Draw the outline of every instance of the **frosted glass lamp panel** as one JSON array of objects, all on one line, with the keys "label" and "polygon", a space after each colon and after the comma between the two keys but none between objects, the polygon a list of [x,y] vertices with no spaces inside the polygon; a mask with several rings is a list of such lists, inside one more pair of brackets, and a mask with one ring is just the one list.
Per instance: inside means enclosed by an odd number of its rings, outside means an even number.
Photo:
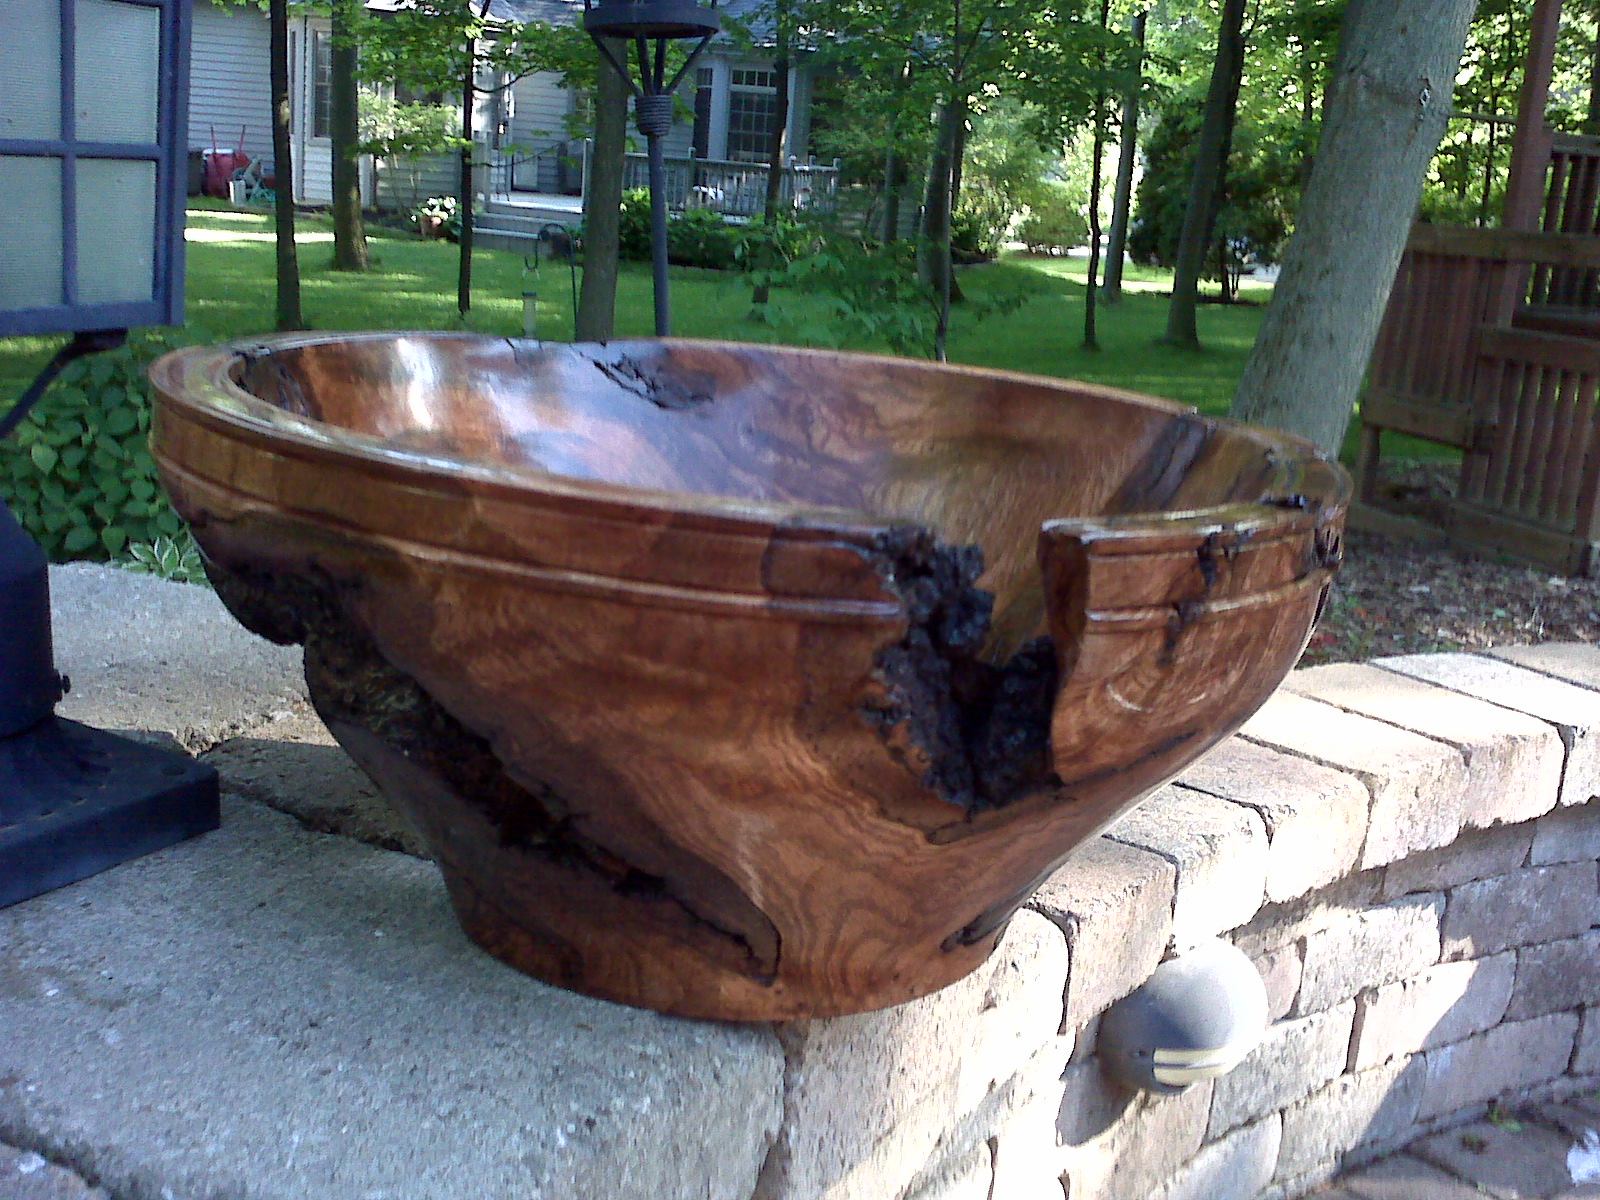
[{"label": "frosted glass lamp panel", "polygon": [[0,0],[0,139],[55,140],[61,136],[60,25],[60,0]]},{"label": "frosted glass lamp panel", "polygon": [[77,139],[90,142],[150,145],[158,141],[158,88],[161,72],[160,50],[161,10],[115,0],[76,0],[76,75]]},{"label": "frosted glass lamp panel", "polygon": [[157,171],[155,162],[105,159],[79,159],[77,163],[77,290],[80,304],[144,302],[152,299],[154,279]]},{"label": "frosted glass lamp panel", "polygon": [[0,156],[0,312],[56,306],[63,303],[62,174],[60,159],[42,157]]}]

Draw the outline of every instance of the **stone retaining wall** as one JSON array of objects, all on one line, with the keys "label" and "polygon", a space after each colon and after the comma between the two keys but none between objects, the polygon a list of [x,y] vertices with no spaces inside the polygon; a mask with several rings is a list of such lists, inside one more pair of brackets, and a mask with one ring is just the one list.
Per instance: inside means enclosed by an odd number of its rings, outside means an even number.
[{"label": "stone retaining wall", "polygon": [[[75,678],[74,715],[173,736],[220,766],[231,790],[223,831],[0,914],[0,1141],[69,1167],[119,1200],[242,1196],[292,1200],[528,1200],[1288,1200],[1350,1165],[1505,1102],[1600,1085],[1600,648],[1563,645],[1301,670],[1238,736],[1079,853],[1016,918],[991,962],[941,994],[882,1013],[769,1028],[680,1022],[558,992],[501,967],[460,938],[431,865],[397,851],[416,847],[307,712],[292,660],[228,627],[208,593],[79,568],[56,574],[61,665]],[[1266,1043],[1230,1076],[1171,1097],[1127,1096],[1105,1083],[1093,1054],[1097,1015],[1144,980],[1172,949],[1221,933],[1246,950],[1267,978],[1274,1022]],[[141,613],[137,640],[102,614],[120,606]]]}]

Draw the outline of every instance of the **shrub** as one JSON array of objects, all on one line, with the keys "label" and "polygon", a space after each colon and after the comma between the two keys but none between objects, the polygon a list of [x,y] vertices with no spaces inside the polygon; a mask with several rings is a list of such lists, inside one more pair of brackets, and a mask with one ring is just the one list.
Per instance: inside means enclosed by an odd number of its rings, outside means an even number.
[{"label": "shrub", "polygon": [[55,561],[78,559],[106,560],[123,556],[133,544],[186,539],[187,529],[159,490],[155,464],[146,447],[151,408],[144,371],[148,364],[171,346],[161,335],[144,332],[133,334],[126,348],[72,362],[7,442],[0,444],[0,493],[24,526]]},{"label": "shrub", "polygon": [[951,218],[951,253],[955,263],[969,265],[993,259],[1002,247],[1012,220],[1012,212],[998,197],[989,194],[963,197]]},{"label": "shrub", "polygon": [[1088,241],[1087,221],[1078,204],[1073,201],[1065,188],[1051,185],[1034,202],[1018,230],[1018,236],[1029,253],[1044,254],[1064,253]]},{"label": "shrub", "polygon": [[693,209],[671,216],[668,227],[668,260],[677,265],[722,270],[730,269],[737,264],[737,250],[742,230],[729,225],[718,212],[708,209]]},{"label": "shrub", "polygon": [[[668,216],[668,259],[675,265],[724,270],[740,265],[739,247],[746,230],[728,224],[718,212],[708,209],[693,209]],[[625,192],[621,207],[619,234],[619,256],[625,260],[648,261],[651,257],[651,212],[649,192],[643,188]]]},{"label": "shrub", "polygon": [[621,204],[619,234],[619,255],[623,260],[648,261],[651,256],[651,208],[649,192],[645,189],[636,189],[625,192]]}]

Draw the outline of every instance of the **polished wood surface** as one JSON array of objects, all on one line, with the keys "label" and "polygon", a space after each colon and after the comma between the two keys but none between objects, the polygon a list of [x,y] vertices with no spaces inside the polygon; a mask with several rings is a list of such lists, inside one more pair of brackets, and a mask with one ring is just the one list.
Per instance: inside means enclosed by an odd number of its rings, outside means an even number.
[{"label": "polished wood surface", "polygon": [[1087,385],[909,361],[748,345],[671,341],[572,346],[455,335],[298,336],[174,353],[151,369],[158,402],[152,445],[174,502],[193,526],[220,594],[246,626],[278,641],[304,643],[311,696],[337,738],[429,840],[466,931],[489,951],[530,974],[593,995],[686,1016],[757,1020],[833,1015],[903,1002],[954,981],[989,955],[1010,915],[1070,850],[1242,724],[1299,657],[1336,563],[1349,481],[1301,441],[1204,418],[1181,406]]}]

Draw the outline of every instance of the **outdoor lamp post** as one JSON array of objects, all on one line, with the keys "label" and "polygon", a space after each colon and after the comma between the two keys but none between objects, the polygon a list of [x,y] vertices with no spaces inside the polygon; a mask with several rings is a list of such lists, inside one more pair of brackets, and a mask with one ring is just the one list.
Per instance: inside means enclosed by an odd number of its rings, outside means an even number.
[{"label": "outdoor lamp post", "polygon": [[[670,336],[670,303],[667,273],[667,206],[664,140],[673,126],[674,92],[722,25],[713,7],[690,0],[585,0],[585,28],[608,61],[624,80],[633,94],[637,129],[647,138],[652,217],[652,246],[656,333],[658,337]],[[668,82],[666,74],[668,41],[698,39],[698,44]],[[609,37],[635,43],[639,62],[639,79],[635,81],[629,68],[626,49],[620,61],[605,40]]]},{"label": "outdoor lamp post", "polygon": [[[0,303],[0,336],[74,334],[0,423],[5,438],[70,359],[121,345],[130,326],[181,323],[183,304],[182,236],[190,0],[0,0]],[[46,556],[0,504],[0,905],[14,903],[218,826],[217,774],[181,754],[158,750],[55,717],[54,707],[68,685],[53,667]]]}]

